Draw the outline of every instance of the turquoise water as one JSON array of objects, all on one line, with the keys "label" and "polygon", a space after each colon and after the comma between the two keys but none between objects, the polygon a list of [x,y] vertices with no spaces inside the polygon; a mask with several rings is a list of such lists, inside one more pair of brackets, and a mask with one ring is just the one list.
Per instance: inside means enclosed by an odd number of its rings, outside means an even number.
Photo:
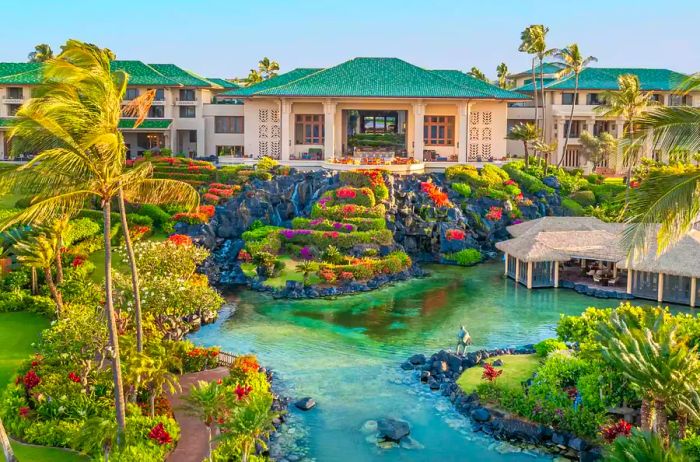
[{"label": "turquoise water", "polygon": [[[454,411],[446,399],[418,384],[412,372],[401,371],[399,364],[415,353],[431,354],[442,348],[453,348],[455,335],[460,325],[465,325],[472,335],[475,348],[515,346],[538,341],[551,336],[561,313],[577,314],[587,307],[613,305],[616,301],[596,300],[565,289],[545,289],[530,291],[502,277],[502,263],[488,263],[470,268],[436,266],[427,268],[432,274],[429,278],[402,283],[379,291],[333,300],[277,300],[245,289],[228,297],[237,307],[233,315],[224,309],[218,321],[191,336],[192,341],[209,345],[219,345],[226,351],[257,354],[263,364],[274,369],[290,388],[289,395],[295,398],[310,396],[317,400],[318,406],[307,414],[292,409],[295,426],[284,429],[288,436],[300,436],[310,459],[320,461],[532,461],[549,459],[544,456],[512,448],[471,432],[469,422]],[[386,416],[403,419],[410,423],[412,436],[421,447],[381,449],[371,441],[371,436],[361,430],[366,421]]]}]

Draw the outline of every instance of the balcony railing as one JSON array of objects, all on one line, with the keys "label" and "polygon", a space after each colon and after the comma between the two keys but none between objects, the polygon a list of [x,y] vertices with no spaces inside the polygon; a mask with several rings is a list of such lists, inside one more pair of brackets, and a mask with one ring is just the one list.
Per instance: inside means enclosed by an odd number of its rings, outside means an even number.
[{"label": "balcony railing", "polygon": [[196,96],[192,98],[176,98],[175,103],[178,106],[193,106],[197,105],[197,100]]},{"label": "balcony railing", "polygon": [[14,96],[10,96],[3,98],[3,102],[6,104],[23,104],[25,98],[21,97],[12,97],[17,95],[12,95]]}]

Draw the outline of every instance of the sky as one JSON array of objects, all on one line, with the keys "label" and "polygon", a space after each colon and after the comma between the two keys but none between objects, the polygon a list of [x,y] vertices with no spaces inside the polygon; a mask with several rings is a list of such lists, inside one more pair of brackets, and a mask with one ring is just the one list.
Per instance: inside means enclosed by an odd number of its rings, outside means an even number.
[{"label": "sky", "polygon": [[243,77],[264,55],[278,61],[283,71],[299,67],[328,67],[358,56],[398,57],[422,67],[468,70],[474,65],[494,79],[496,66],[504,61],[512,72],[530,69],[529,55],[518,52],[520,32],[531,23],[549,26],[548,47],[560,48],[576,41],[584,54],[597,57],[600,67],[660,67],[688,73],[700,71],[700,40],[696,39],[700,16],[700,0],[588,0],[574,3],[570,0],[465,0],[461,1],[421,0],[351,0],[338,1],[266,0],[262,1],[218,0],[34,0],[8,1],[2,9],[3,25],[0,29],[0,61],[25,61],[36,43],[48,43],[56,50],[70,37],[112,49],[119,59],[135,59],[150,63],[173,63],[207,77]]}]

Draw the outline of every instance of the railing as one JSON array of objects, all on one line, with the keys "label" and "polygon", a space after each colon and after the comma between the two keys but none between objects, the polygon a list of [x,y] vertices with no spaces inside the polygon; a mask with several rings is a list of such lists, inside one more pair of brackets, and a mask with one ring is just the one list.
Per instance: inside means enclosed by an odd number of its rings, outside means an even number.
[{"label": "railing", "polygon": [[221,350],[217,356],[218,366],[228,367],[232,366],[236,357],[237,356],[230,353],[222,351]]}]

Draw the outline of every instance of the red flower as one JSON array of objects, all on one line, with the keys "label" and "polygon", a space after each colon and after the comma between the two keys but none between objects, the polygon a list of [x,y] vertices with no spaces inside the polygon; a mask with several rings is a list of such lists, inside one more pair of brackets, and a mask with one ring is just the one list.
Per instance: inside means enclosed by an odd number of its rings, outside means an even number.
[{"label": "red flower", "polygon": [[219,378],[216,383],[219,385],[221,385],[223,382],[221,378]]},{"label": "red flower", "polygon": [[206,215],[207,217],[212,218],[215,214],[215,207],[212,205],[206,205],[204,206],[200,206],[198,210],[199,213],[202,214]]},{"label": "red flower", "polygon": [[443,207],[450,206],[451,204],[446,193],[442,191],[439,187],[430,182],[421,182],[421,188],[429,197],[436,207]]},{"label": "red flower", "polygon": [[486,363],[483,367],[482,379],[489,380],[487,381],[492,382],[501,375],[503,371],[495,369],[491,364]]},{"label": "red flower", "polygon": [[572,386],[565,388],[565,390],[564,390],[567,394],[570,400],[571,399],[575,399],[578,393],[577,387],[573,386]]},{"label": "red flower", "polygon": [[161,445],[172,443],[172,438],[164,427],[162,423],[159,423],[153,427],[149,432],[148,437],[156,442]]},{"label": "red flower", "polygon": [[520,193],[514,198],[518,201],[522,201],[524,197],[522,193]]},{"label": "red flower", "polygon": [[513,180],[511,179],[505,180],[503,184],[507,186],[510,185],[516,185],[517,187],[517,183]]},{"label": "red flower", "polygon": [[68,375],[69,380],[70,380],[76,383],[79,383],[81,380],[80,376],[74,372],[71,371]]},{"label": "red flower", "polygon": [[465,234],[463,230],[457,229],[449,229],[445,231],[445,236],[447,240],[462,240],[465,238]]},{"label": "red flower", "polygon": [[30,409],[29,407],[25,406],[21,406],[18,410],[18,415],[21,417],[25,418],[28,416]]},{"label": "red flower", "polygon": [[186,245],[192,245],[192,240],[190,236],[181,234],[172,234],[167,240],[177,246]]},{"label": "red flower", "polygon": [[71,263],[72,268],[76,268],[83,265],[86,259],[86,257],[81,255],[76,255]]},{"label": "red flower", "polygon": [[27,390],[30,390],[40,384],[41,379],[34,370],[29,370],[25,375],[22,380]]},{"label": "red flower", "polygon": [[621,418],[619,421],[613,424],[610,424],[601,428],[601,435],[606,442],[611,443],[619,436],[629,436],[631,432],[632,425]]},{"label": "red flower", "polygon": [[353,214],[356,212],[356,206],[351,204],[347,204],[349,205],[344,205],[342,208],[342,213],[346,216]]},{"label": "red flower", "polygon": [[354,274],[351,272],[347,271],[343,271],[339,274],[339,278],[342,280],[350,280],[354,278]]},{"label": "red flower", "polygon": [[356,196],[356,191],[353,189],[348,187],[344,187],[337,190],[336,191],[336,197],[340,198],[341,199],[354,199]]},{"label": "red flower", "polygon": [[491,206],[485,217],[490,220],[493,221],[497,221],[501,220],[502,216],[503,209],[500,207],[495,206]]},{"label": "red flower", "polygon": [[640,182],[635,180],[634,180],[630,182],[630,188],[638,188],[640,186]]},{"label": "red flower", "polygon": [[221,197],[228,198],[232,197],[232,196],[234,192],[232,189],[228,189],[210,188],[208,191],[209,194],[214,195]]},{"label": "red flower", "polygon": [[235,390],[235,394],[236,394],[239,401],[246,397],[252,391],[252,387],[248,386],[242,387],[239,385],[237,385]]},{"label": "red flower", "polygon": [[247,263],[252,261],[252,257],[249,252],[248,253],[245,249],[241,249],[238,254],[238,258],[239,260]]},{"label": "red flower", "polygon": [[324,232],[323,235],[324,238],[330,238],[335,239],[339,237],[339,233],[336,231],[327,231],[329,232]]}]

